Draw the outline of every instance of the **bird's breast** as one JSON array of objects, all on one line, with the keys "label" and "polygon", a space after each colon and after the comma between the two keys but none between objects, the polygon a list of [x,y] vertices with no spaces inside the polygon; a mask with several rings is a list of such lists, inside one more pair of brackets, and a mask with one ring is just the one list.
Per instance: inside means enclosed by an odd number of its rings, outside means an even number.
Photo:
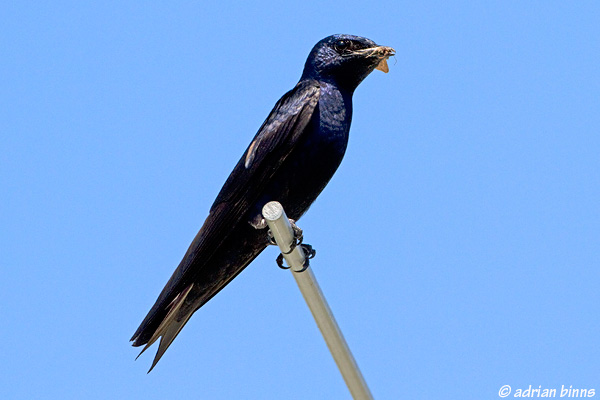
[{"label": "bird's breast", "polygon": [[350,96],[344,96],[338,91],[328,85],[322,85],[319,101],[312,118],[304,133],[303,137],[288,159],[284,168],[287,178],[285,186],[281,192],[282,203],[291,218],[297,219],[304,213],[325,187],[339,166],[346,150],[351,119],[352,108]]},{"label": "bird's breast", "polygon": [[343,141],[347,142],[347,137],[350,126],[352,113],[352,104],[350,95],[345,95],[331,85],[324,83],[321,87],[321,93],[318,106],[318,112],[320,129],[317,132],[325,139],[331,141]]}]

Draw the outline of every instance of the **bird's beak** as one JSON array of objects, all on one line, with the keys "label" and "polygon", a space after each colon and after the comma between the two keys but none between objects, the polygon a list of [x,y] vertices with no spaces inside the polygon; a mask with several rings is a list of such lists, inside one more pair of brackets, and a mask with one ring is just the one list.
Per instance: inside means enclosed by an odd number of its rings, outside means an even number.
[{"label": "bird's beak", "polygon": [[385,73],[389,73],[389,68],[387,62],[388,58],[395,55],[395,51],[392,47],[382,46],[378,46],[373,49],[377,56],[380,60],[378,64],[375,69],[379,70]]},{"label": "bird's beak", "polygon": [[389,68],[387,62],[388,58],[395,55],[395,51],[392,47],[382,46],[376,46],[368,48],[355,51],[349,54],[370,58],[374,58],[377,63],[375,69],[382,71],[385,73],[389,72]]}]

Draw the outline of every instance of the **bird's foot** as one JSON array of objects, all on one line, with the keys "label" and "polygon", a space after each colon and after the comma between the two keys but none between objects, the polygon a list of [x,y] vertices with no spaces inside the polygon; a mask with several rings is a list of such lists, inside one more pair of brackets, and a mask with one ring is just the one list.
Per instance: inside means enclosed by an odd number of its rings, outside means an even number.
[{"label": "bird's foot", "polygon": [[[294,240],[290,247],[288,254],[298,245],[302,244],[303,238],[303,230],[298,227],[293,219],[288,219],[292,227],[294,235]],[[277,245],[277,244],[271,230],[268,230],[267,234],[268,236],[268,241],[270,245]]]},{"label": "bird's foot", "polygon": [[303,268],[300,270],[294,272],[302,272],[309,268],[310,260],[316,256],[316,250],[309,244],[301,244],[300,246],[303,250],[305,256]]},{"label": "bird's foot", "polygon": [[[309,244],[299,244],[303,251],[305,256],[303,268],[298,271],[294,271],[299,273],[305,271],[310,265],[310,259],[314,258],[316,254],[316,250]],[[289,269],[290,267],[284,266],[284,256],[281,252],[276,258],[276,262],[279,268],[284,269]]]},{"label": "bird's foot", "polygon": [[[293,219],[289,219],[291,225],[293,230],[294,237],[293,241],[288,252],[279,254],[276,259],[276,262],[279,267],[283,269],[288,269],[291,267],[284,267],[284,254],[290,254],[297,246],[301,247],[305,255],[305,259],[303,268],[298,272],[302,272],[306,270],[309,266],[309,259],[315,258],[316,252],[311,245],[307,244],[303,244],[303,231],[298,227]],[[274,237],[271,231],[269,229],[268,234],[268,240],[271,245],[277,245]]]},{"label": "bird's foot", "polygon": [[267,223],[265,219],[263,218],[261,214],[259,214],[255,216],[255,217],[248,221],[251,226],[257,230],[266,228],[267,227]]},{"label": "bird's foot", "polygon": [[303,241],[303,230],[298,227],[293,219],[289,219],[289,221],[292,227],[294,235],[295,240],[291,247],[290,252],[298,245],[301,245]]},{"label": "bird's foot", "polygon": [[281,253],[277,256],[276,260],[276,264],[277,264],[279,268],[284,269],[288,269],[291,267],[286,267],[284,264],[284,257],[282,253]]}]

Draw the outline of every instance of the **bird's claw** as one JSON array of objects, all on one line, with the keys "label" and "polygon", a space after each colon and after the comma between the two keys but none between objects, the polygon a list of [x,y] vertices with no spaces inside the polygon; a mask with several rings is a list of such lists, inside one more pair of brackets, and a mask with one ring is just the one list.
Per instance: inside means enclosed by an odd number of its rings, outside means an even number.
[{"label": "bird's claw", "polygon": [[[303,268],[300,270],[294,272],[304,272],[310,265],[310,259],[314,258],[316,254],[316,250],[309,244],[299,244],[303,251],[305,256]],[[276,257],[276,262],[279,268],[284,269],[289,269],[290,267],[284,266],[284,256],[282,252]]]},{"label": "bird's claw", "polygon": [[[288,219],[292,227],[294,236],[294,240],[290,246],[290,250],[286,254],[290,254],[296,246],[302,244],[303,238],[303,230],[298,227],[293,219]],[[267,234],[269,245],[277,245],[273,234],[271,230],[268,230]]]},{"label": "bird's claw", "polygon": [[294,235],[295,243],[293,243],[293,247],[290,250],[290,251],[298,245],[302,244],[303,238],[303,231],[296,224],[294,220],[290,219],[289,221],[290,221],[293,231]]},{"label": "bird's claw", "polygon": [[281,253],[277,256],[276,261],[276,262],[279,268],[284,269],[288,269],[291,267],[288,267],[284,266],[284,257],[282,253]]},{"label": "bird's claw", "polygon": [[300,246],[303,250],[305,257],[303,267],[300,271],[294,271],[299,273],[304,272],[310,266],[310,262],[309,260],[315,257],[316,253],[316,252],[310,244],[300,244]]},{"label": "bird's claw", "polygon": [[302,248],[306,259],[311,259],[315,257],[316,255],[316,250],[309,244],[302,244],[301,247]]},{"label": "bird's claw", "polygon": [[[291,243],[289,251],[284,253],[279,254],[276,259],[276,263],[280,269],[288,269],[291,267],[284,267],[284,254],[290,254],[297,246],[301,247],[305,255],[305,259],[303,267],[300,271],[295,272],[302,272],[306,270],[309,266],[309,260],[315,257],[316,252],[311,245],[307,244],[303,244],[303,231],[296,224],[294,220],[291,219],[289,220],[293,230],[294,236],[293,242]],[[268,238],[269,244],[273,245],[277,245],[274,237],[271,231],[269,229],[268,234]]]}]

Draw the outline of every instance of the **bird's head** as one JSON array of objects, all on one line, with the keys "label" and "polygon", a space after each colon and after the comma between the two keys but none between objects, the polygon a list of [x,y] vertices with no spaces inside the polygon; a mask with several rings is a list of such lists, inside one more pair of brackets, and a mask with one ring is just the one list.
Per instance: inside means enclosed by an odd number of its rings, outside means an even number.
[{"label": "bird's head", "polygon": [[363,37],[343,34],[336,34],[323,39],[314,46],[306,62],[302,78],[307,78],[331,82],[342,88],[354,91],[363,79],[375,69],[388,73],[387,58],[396,54],[392,47],[380,46],[371,40]]}]

